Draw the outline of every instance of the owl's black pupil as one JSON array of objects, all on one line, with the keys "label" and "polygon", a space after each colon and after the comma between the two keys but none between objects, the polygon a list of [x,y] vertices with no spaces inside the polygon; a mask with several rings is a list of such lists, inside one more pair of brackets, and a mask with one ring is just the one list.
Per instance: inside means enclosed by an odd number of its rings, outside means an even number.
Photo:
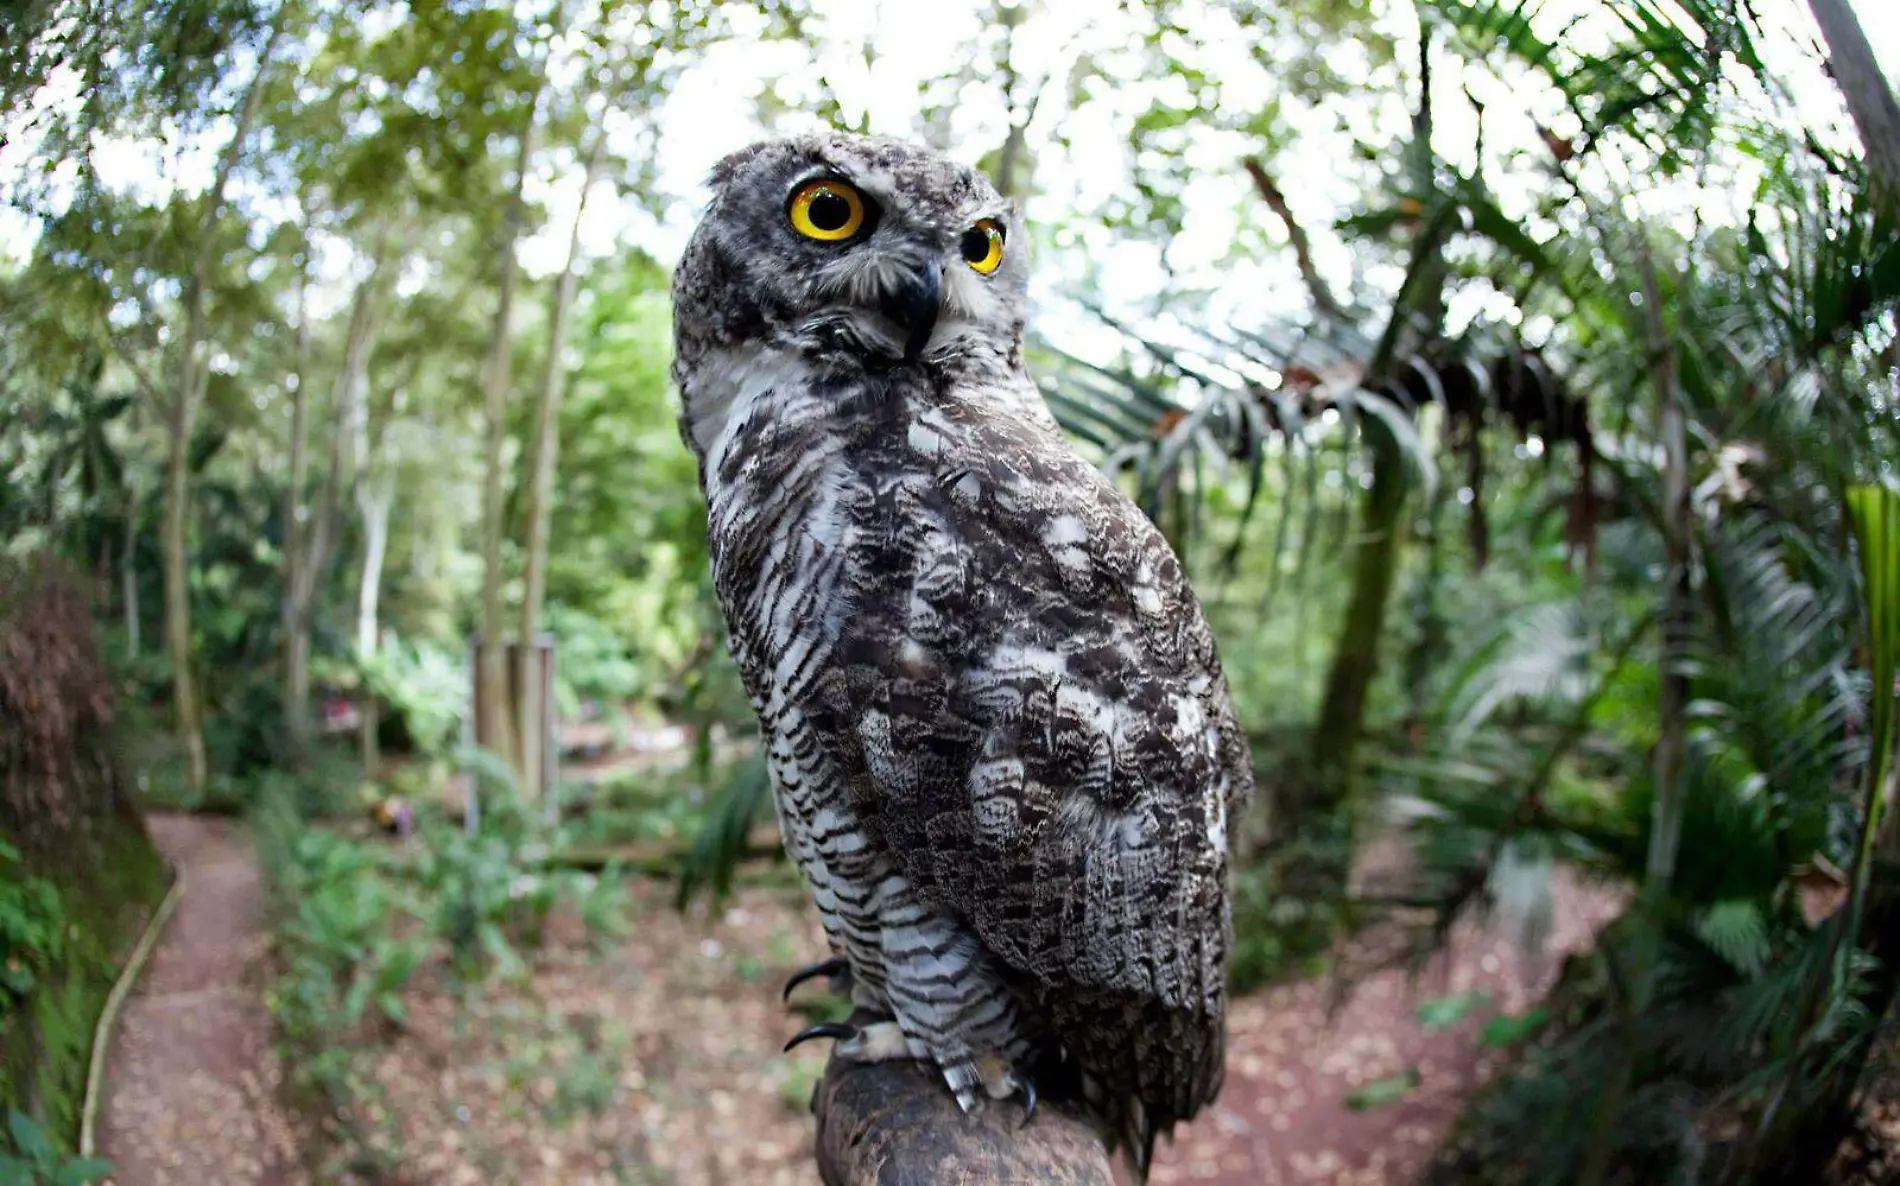
[{"label": "owl's black pupil", "polygon": [[838,231],[848,224],[852,213],[850,203],[838,194],[827,191],[815,196],[808,205],[807,215],[813,226],[823,231]]},{"label": "owl's black pupil", "polygon": [[991,250],[991,239],[989,234],[980,228],[972,228],[964,233],[961,240],[961,251],[964,258],[971,263],[981,262],[988,258]]}]

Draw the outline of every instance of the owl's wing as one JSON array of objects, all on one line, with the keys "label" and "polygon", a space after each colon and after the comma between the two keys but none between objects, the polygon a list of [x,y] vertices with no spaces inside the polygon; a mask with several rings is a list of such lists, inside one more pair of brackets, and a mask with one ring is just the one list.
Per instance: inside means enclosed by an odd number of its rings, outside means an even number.
[{"label": "owl's wing", "polygon": [[965,918],[1080,1063],[1110,1088],[1138,1098],[1155,1128],[1192,1115],[1217,1091],[1221,1077],[1226,959],[1230,931],[1225,895],[1228,817],[1252,791],[1252,776],[1210,633],[1171,549],[1138,509],[1042,425],[938,413],[908,433],[907,455],[887,457],[855,519],[864,589],[822,694],[843,767],[856,773],[858,803],[925,897]]}]

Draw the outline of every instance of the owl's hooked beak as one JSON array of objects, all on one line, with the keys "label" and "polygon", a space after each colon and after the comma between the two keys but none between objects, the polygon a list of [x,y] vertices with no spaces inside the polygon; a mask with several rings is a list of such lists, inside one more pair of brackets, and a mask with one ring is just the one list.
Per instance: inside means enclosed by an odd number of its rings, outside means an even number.
[{"label": "owl's hooked beak", "polygon": [[901,279],[885,294],[880,306],[882,312],[906,330],[904,362],[914,362],[927,344],[939,316],[942,299],[942,266],[931,260],[919,266],[903,268]]}]

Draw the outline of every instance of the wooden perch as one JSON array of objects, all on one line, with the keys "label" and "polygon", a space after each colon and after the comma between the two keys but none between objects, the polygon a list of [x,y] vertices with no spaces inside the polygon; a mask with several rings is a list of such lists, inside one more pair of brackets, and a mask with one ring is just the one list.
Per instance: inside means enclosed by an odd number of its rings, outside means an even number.
[{"label": "wooden perch", "polygon": [[1114,1186],[1110,1160],[1096,1131],[1066,1102],[1044,1101],[1026,1127],[1021,1100],[989,1101],[976,1114],[964,1115],[937,1071],[915,1062],[852,1063],[833,1056],[810,1104],[817,1122],[816,1158],[825,1186]]}]

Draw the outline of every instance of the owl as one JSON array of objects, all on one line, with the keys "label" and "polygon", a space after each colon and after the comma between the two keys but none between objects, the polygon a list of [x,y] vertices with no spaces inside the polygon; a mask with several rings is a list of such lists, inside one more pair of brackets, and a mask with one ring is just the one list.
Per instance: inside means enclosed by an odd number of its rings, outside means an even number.
[{"label": "owl", "polygon": [[1167,541],[1106,475],[1071,450],[1023,364],[1028,236],[1015,209],[975,171],[907,142],[825,133],[761,143],[723,159],[711,176],[712,199],[675,273],[675,369],[682,436],[699,461],[718,601],[762,733],[782,838],[809,885],[835,958],[802,974],[846,971],[855,1005],[879,1019],[865,1026],[816,1026],[795,1038],[831,1037],[845,1059],[911,1058],[933,1064],[965,1111],[1016,1095],[1032,1118],[1038,1090],[1071,1092],[1143,1179],[1157,1138],[1213,1100],[1222,1082],[1230,919],[1227,832],[1254,789],[1249,756],[1204,616]]}]

